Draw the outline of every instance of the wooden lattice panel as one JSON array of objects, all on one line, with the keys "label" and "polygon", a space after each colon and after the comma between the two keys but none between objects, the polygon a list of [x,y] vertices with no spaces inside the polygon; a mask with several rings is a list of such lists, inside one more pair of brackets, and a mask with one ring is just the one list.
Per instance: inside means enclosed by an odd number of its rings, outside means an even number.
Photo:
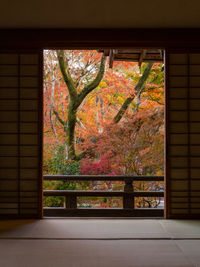
[{"label": "wooden lattice panel", "polygon": [[41,134],[39,134],[41,111],[40,89],[40,80],[41,76],[40,67],[40,53],[0,53],[0,217],[6,216],[27,217],[25,216],[35,217],[39,216],[40,210],[40,197],[39,190],[40,186],[41,158]]},{"label": "wooden lattice panel", "polygon": [[167,64],[167,91],[168,104],[167,111],[167,175],[168,211],[168,217],[174,218],[183,217],[194,217],[200,215],[200,54],[186,53],[179,54],[175,53],[169,53]]}]

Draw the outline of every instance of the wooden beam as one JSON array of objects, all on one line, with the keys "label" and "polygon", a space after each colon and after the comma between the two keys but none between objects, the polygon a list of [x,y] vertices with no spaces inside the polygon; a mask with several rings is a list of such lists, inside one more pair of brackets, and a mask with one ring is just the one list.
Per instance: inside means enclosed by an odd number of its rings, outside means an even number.
[{"label": "wooden beam", "polygon": [[6,28],[0,30],[0,34],[1,38],[0,47],[8,50],[12,48],[26,49],[38,48],[41,49],[97,49],[102,48],[107,49],[111,49],[115,48],[120,49],[146,48],[153,49],[173,49],[178,48],[179,50],[190,51],[199,51],[200,43],[200,28],[178,28],[170,29],[172,28],[161,29],[157,28],[151,29],[144,28],[132,29],[61,29],[4,29]]},{"label": "wooden beam", "polygon": [[[114,196],[118,197],[122,196],[127,195],[127,192],[123,191],[113,191],[95,190],[44,190],[43,193],[44,196],[83,196],[104,197],[114,197]],[[134,192],[128,192],[130,195],[138,197],[164,197],[164,192],[162,191],[136,191]]]},{"label": "wooden beam", "polygon": [[136,54],[119,54],[115,55],[115,59],[123,59],[124,60],[129,59],[133,59],[139,61],[139,55],[141,54],[138,53]]},{"label": "wooden beam", "polygon": [[108,175],[43,175],[43,180],[54,181],[97,181],[122,181],[126,180],[137,181],[164,181],[164,176],[157,176],[151,175],[153,176],[147,175],[149,176],[143,175],[138,175],[140,176],[132,175]]},{"label": "wooden beam", "polygon": [[143,50],[141,51],[143,52],[141,52],[139,60],[138,65],[141,71],[141,67],[143,60],[143,59],[146,55],[147,50],[145,49]]},{"label": "wooden beam", "polygon": [[160,51],[160,57],[163,58],[163,50],[162,49],[158,50]]},{"label": "wooden beam", "polygon": [[160,53],[156,54],[149,54],[147,53],[143,59],[149,59],[154,60],[152,59],[156,60],[161,59],[163,58],[161,56]]},{"label": "wooden beam", "polygon": [[154,49],[148,48],[150,49],[144,48],[141,49],[135,48],[131,49],[118,49],[118,53],[121,54],[131,54],[140,53],[144,50],[148,50],[146,51],[151,54],[156,54],[160,53],[160,49]]},{"label": "wooden beam", "polygon": [[104,56],[109,56],[110,50],[108,49],[104,49],[106,50],[101,50],[104,52]]},{"label": "wooden beam", "polygon": [[111,208],[107,209],[105,208],[101,209],[87,208],[76,209],[56,208],[44,208],[44,216],[53,217],[82,217],[163,217],[164,215],[164,211],[163,209],[153,208],[143,208],[129,209],[115,208],[117,209]]},{"label": "wooden beam", "polygon": [[[153,59],[143,59],[143,62],[147,62],[151,63],[149,62],[157,63],[161,62],[162,64],[163,60],[164,59],[155,59],[157,60]],[[115,61],[121,61],[134,62],[138,62],[138,59],[134,59],[136,60],[132,59],[126,59],[120,58],[122,59],[116,58],[115,57]]]},{"label": "wooden beam", "polygon": [[109,55],[109,68],[112,68],[113,67],[114,57],[115,56],[113,52],[113,49],[111,49]]}]

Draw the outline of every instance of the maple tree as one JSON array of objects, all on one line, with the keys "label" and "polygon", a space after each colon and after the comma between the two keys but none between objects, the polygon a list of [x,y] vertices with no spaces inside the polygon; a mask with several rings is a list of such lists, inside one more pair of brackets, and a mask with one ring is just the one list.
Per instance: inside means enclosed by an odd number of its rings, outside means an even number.
[{"label": "maple tree", "polygon": [[[108,174],[113,175],[117,174],[158,175],[163,174],[163,158],[164,118],[164,80],[162,68],[162,64],[142,64],[141,72],[136,62],[114,62],[113,69],[109,69],[106,62],[106,58],[96,51],[92,50],[85,51],[81,50],[71,50],[61,51],[46,50],[45,54],[44,105],[44,133],[45,137],[44,152],[44,172],[50,174]],[[96,186],[103,188],[120,188],[121,184],[117,182],[95,183],[86,184],[80,183],[65,184],[66,188],[82,188],[86,185],[93,190]],[[137,187],[147,190],[156,184],[137,183]],[[58,182],[51,187],[63,187],[62,182]]]},{"label": "maple tree", "polygon": [[[74,80],[70,72],[69,60],[66,56],[63,50],[58,50],[57,55],[62,76],[67,87],[69,95],[69,101],[67,109],[67,119],[63,121],[56,110],[54,110],[54,113],[62,125],[66,135],[66,141],[68,152],[68,158],[74,160],[80,159],[82,157],[76,155],[75,148],[74,140],[75,132],[75,128],[77,120],[77,112],[79,107],[83,102],[87,95],[97,87],[103,78],[105,66],[106,59],[104,55],[102,55],[99,68],[95,78],[89,82],[86,76],[87,81],[81,84],[81,78],[86,75],[85,70],[87,66],[91,66],[88,59],[84,68],[80,73],[79,77]],[[83,88],[79,85],[83,84]]]},{"label": "maple tree", "polygon": [[[55,89],[55,77],[57,76],[52,69],[53,64],[51,60],[51,68],[50,72],[52,77],[52,89],[51,96],[50,113],[49,113],[51,124],[51,128],[56,136],[54,125],[52,121],[52,113],[54,113],[57,118],[59,122],[63,127],[66,137],[67,151],[67,155],[68,159],[79,160],[84,154],[78,156],[75,151],[75,129],[77,121],[81,124],[80,120],[78,121],[77,113],[79,108],[87,96],[89,94],[96,88],[98,87],[100,83],[103,78],[106,64],[106,58],[103,54],[97,68],[98,64],[90,57],[84,55],[84,60],[80,60],[80,56],[78,57],[72,57],[68,51],[67,55],[64,50],[58,50],[56,52],[59,64],[59,67],[68,92],[68,98],[66,99],[67,105],[67,110],[63,111],[68,115],[63,119],[60,115],[58,110],[54,107],[53,102],[54,95]],[[117,123],[120,121],[123,115],[133,100],[137,96],[138,100],[141,93],[144,89],[144,85],[150,73],[150,71],[153,63],[149,63],[146,68],[143,74],[135,87],[135,94],[134,92],[126,99],[114,118],[114,122]],[[97,96],[96,101],[96,105],[100,99]],[[96,76],[97,76],[92,79],[91,80],[91,76]]]}]

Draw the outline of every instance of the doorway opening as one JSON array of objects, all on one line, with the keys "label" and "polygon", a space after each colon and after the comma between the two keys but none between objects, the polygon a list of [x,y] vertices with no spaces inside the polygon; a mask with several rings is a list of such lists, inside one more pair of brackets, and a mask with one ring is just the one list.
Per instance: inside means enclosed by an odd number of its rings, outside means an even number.
[{"label": "doorway opening", "polygon": [[162,217],[164,213],[164,134],[165,130],[164,121],[164,52],[160,49],[100,49],[96,50],[44,50],[44,131],[43,162],[44,216],[95,216]]}]

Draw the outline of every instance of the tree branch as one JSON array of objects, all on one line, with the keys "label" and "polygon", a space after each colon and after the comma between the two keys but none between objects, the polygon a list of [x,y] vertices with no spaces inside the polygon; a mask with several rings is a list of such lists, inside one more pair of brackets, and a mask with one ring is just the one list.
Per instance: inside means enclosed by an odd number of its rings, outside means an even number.
[{"label": "tree branch", "polygon": [[53,112],[56,116],[59,122],[63,125],[66,124],[64,122],[60,117],[57,112],[58,111],[53,110]]},{"label": "tree branch", "polygon": [[84,87],[82,91],[81,91],[78,96],[79,102],[79,106],[81,103],[88,94],[97,87],[103,78],[104,74],[106,59],[106,58],[103,54],[101,60],[101,61],[98,73],[95,79]]},{"label": "tree branch", "polygon": [[144,85],[149,76],[151,69],[153,65],[153,63],[148,63],[148,64],[145,69],[143,74],[137,84],[135,88],[136,93],[139,92]]},{"label": "tree branch", "polygon": [[77,116],[76,120],[78,124],[81,128],[86,129],[86,128],[79,118]]},{"label": "tree branch", "polygon": [[[153,65],[153,63],[148,63],[147,67],[145,69],[143,74],[137,84],[135,88],[136,95],[137,94],[139,94],[141,90],[142,90],[145,83],[149,76],[151,69]],[[118,123],[121,119],[131,103],[134,100],[135,96],[133,97],[128,97],[123,104],[117,114],[114,118],[114,123]]]},{"label": "tree branch", "polygon": [[69,93],[72,98],[77,98],[77,93],[76,88],[74,84],[74,82],[70,74],[69,69],[68,63],[66,59],[65,58],[64,54],[64,50],[57,50],[57,55],[61,72],[64,80],[67,86]]}]

